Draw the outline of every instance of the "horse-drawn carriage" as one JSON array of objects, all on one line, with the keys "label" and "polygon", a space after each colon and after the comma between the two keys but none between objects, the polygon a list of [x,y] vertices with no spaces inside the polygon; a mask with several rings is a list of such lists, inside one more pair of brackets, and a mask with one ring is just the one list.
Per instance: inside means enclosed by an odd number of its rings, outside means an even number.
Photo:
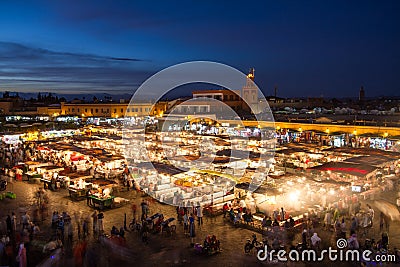
[{"label": "horse-drawn carriage", "polygon": [[159,213],[157,213],[147,218],[146,219],[148,232],[152,232],[154,233],[161,232],[161,223],[163,222],[164,218],[163,214]]},{"label": "horse-drawn carriage", "polygon": [[176,219],[172,217],[165,220],[161,223],[161,232],[162,234],[166,234],[171,236],[171,235],[176,233],[176,225],[170,225],[171,222],[175,220]]},{"label": "horse-drawn carriage", "polygon": [[207,235],[204,241],[203,245],[196,243],[194,246],[195,251],[200,254],[210,255],[215,254],[221,252],[220,243],[220,242],[216,237],[215,235]]}]

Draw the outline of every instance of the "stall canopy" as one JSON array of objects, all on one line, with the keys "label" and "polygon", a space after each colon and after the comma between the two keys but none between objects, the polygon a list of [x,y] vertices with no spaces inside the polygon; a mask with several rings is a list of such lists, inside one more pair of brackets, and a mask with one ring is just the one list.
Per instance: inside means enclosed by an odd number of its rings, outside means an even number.
[{"label": "stall canopy", "polygon": [[71,157],[71,161],[77,161],[84,160],[84,155],[73,154]]},{"label": "stall canopy", "polygon": [[[274,187],[269,187],[266,185],[262,185],[255,190],[254,193],[261,194],[263,194],[278,195],[282,193]],[[235,185],[235,188],[245,190],[249,190],[250,186],[250,183],[246,182],[242,183],[240,183]]]},{"label": "stall canopy", "polygon": [[217,156],[234,157],[238,159],[248,159],[258,158],[260,157],[260,153],[251,151],[235,150],[227,149],[223,149],[225,150],[221,150],[216,153]]},{"label": "stall canopy", "polygon": [[137,166],[140,169],[147,169],[149,170],[156,169],[158,173],[162,173],[172,175],[170,176],[177,174],[188,171],[190,169],[184,168],[178,168],[172,165],[167,164],[163,163],[151,162],[140,162],[142,163],[138,163]]},{"label": "stall canopy", "polygon": [[386,151],[377,149],[367,148],[354,148],[344,147],[341,147],[337,148],[330,148],[323,151],[330,151],[340,153],[356,154],[360,155],[364,155],[377,156],[391,159],[395,160],[400,158],[400,153],[398,152],[390,151]]},{"label": "stall canopy", "polygon": [[391,158],[384,156],[376,156],[372,155],[370,156],[363,156],[346,159],[344,162],[357,164],[366,165],[371,165],[376,167],[386,164],[391,161],[396,160],[396,159]]},{"label": "stall canopy", "polygon": [[292,148],[288,148],[276,150],[276,152],[277,154],[290,155],[297,153],[304,152],[309,152],[309,150],[299,147],[290,147]]},{"label": "stall canopy", "polygon": [[365,177],[369,174],[373,172],[378,168],[369,164],[360,164],[345,162],[329,162],[319,166],[314,167],[311,169],[315,170],[324,171],[329,171],[338,173],[342,173],[356,176],[361,177]]}]

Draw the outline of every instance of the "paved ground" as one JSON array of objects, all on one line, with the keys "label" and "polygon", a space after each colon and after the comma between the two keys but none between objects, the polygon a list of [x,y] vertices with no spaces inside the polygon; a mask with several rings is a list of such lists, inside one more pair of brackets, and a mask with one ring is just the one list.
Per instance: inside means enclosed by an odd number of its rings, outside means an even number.
[{"label": "paved ground", "polygon": [[[214,218],[205,218],[203,226],[197,228],[195,242],[202,243],[206,234],[215,234],[221,241],[222,252],[216,255],[206,256],[196,254],[190,246],[190,239],[183,234],[183,227],[178,224],[176,236],[172,237],[157,235],[150,235],[148,245],[142,243],[136,232],[127,232],[126,237],[128,249],[116,251],[102,245],[96,241],[92,233],[89,237],[89,243],[87,253],[87,258],[94,258],[94,262],[86,263],[86,266],[157,266],[161,265],[166,266],[255,266],[266,265],[268,262],[259,262],[254,254],[246,255],[243,250],[246,240],[254,233],[250,230],[232,226],[229,222],[225,221],[221,216]],[[13,191],[18,195],[16,200],[6,199],[0,202],[0,216],[2,224],[0,230],[4,229],[5,216],[13,211],[19,215],[24,211],[32,212],[32,203],[34,203],[34,192],[41,186],[36,184],[29,184],[25,182],[16,182],[7,189]],[[84,201],[76,202],[69,199],[67,190],[63,189],[57,192],[47,191],[50,201],[49,213],[41,225],[41,229],[46,233],[50,233],[51,214],[52,210],[67,211],[72,215],[77,214],[84,216],[88,216],[93,213],[93,209],[89,208]],[[130,203],[119,208],[105,211],[104,226],[105,232],[109,234],[113,225],[119,227],[123,226],[125,212],[128,217],[128,224],[131,217]],[[170,206],[155,202],[150,205],[151,214],[158,212],[163,213],[165,217],[176,217],[175,208]],[[392,222],[389,235],[391,247],[400,247],[400,227],[398,223]],[[34,266],[48,256],[40,253],[41,247],[32,247],[28,260],[30,266]],[[72,255],[71,246],[65,246],[64,253],[57,266],[74,266]],[[127,192],[119,192],[119,196],[126,198],[137,204],[139,213],[142,196],[132,191]],[[332,241],[334,236],[332,232],[328,232],[321,229],[316,229],[327,246]],[[389,192],[380,197],[393,202],[396,196],[395,192]],[[374,232],[370,232],[368,237],[373,237],[377,240],[380,234],[377,228]],[[74,244],[78,241],[75,229]],[[339,264],[327,263],[328,267]],[[300,239],[296,236],[294,244]],[[297,262],[296,266],[303,266]],[[379,225],[376,220],[375,225]]]}]

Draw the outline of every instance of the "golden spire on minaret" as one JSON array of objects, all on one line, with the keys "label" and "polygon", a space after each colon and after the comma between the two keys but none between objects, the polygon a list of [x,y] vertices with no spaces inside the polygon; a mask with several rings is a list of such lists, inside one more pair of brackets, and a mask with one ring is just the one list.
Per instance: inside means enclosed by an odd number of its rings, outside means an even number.
[{"label": "golden spire on minaret", "polygon": [[246,76],[253,81],[254,81],[254,70],[255,72],[254,68],[250,68],[249,72],[250,73]]}]

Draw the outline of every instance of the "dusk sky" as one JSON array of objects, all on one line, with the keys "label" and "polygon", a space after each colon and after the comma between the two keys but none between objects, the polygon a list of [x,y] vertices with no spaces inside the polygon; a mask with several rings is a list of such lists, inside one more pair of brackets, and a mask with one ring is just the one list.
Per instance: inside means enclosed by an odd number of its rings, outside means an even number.
[{"label": "dusk sky", "polygon": [[272,95],[274,86],[278,86],[278,95],[286,97],[297,96],[356,97],[360,86],[365,86],[367,97],[383,95],[400,95],[400,1],[194,1],[6,1],[0,1],[0,90],[35,92],[83,93],[106,92],[112,94],[131,93],[147,78],[166,67],[178,63],[195,60],[207,60],[225,63],[246,73],[251,66],[255,68],[256,82],[266,95]]}]

